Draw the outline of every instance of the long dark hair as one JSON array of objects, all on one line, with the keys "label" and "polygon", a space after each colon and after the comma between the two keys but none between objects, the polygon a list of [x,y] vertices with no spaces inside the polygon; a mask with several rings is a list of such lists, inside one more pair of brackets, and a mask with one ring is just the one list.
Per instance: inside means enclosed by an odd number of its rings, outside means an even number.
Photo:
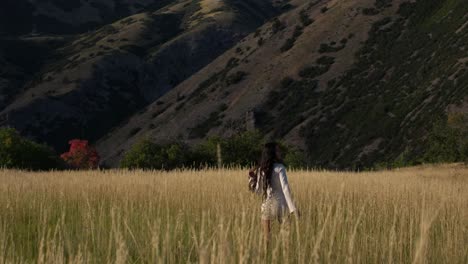
[{"label": "long dark hair", "polygon": [[267,188],[270,186],[271,180],[272,175],[274,167],[274,163],[283,163],[283,161],[277,155],[276,149],[278,145],[276,142],[269,142],[264,145],[260,161],[259,162],[259,166],[260,172],[263,172],[265,176],[261,178],[263,182],[263,197],[266,198],[267,194]]}]

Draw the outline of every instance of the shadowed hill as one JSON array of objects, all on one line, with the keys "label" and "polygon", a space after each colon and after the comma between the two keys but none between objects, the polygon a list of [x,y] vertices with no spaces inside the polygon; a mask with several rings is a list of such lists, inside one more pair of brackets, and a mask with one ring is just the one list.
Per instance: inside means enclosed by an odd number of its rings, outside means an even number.
[{"label": "shadowed hill", "polygon": [[122,0],[95,0],[91,1],[87,0],[21,0],[17,1],[7,0],[0,3],[0,34],[12,35],[35,34],[41,33],[64,34],[84,33],[122,18],[147,10],[156,10],[177,0],[142,0],[138,1]]},{"label": "shadowed hill", "polygon": [[[86,138],[96,143],[106,165],[115,166],[134,143],[147,136],[157,142],[181,140],[194,144],[212,135],[228,136],[247,129],[257,128],[269,138],[282,138],[306,152],[309,165],[333,168],[360,168],[405,157],[419,157],[424,151],[423,145],[435,120],[453,112],[468,113],[468,69],[468,7],[463,0],[353,0],[349,1],[327,0],[306,1],[302,0],[202,0],[142,1],[137,4],[126,0],[70,1],[41,0],[5,3],[11,12],[0,14],[0,124],[15,127],[24,135],[50,144],[60,151],[66,149],[68,140],[75,137]],[[13,27],[6,27],[8,21],[15,22]]]},{"label": "shadowed hill", "polygon": [[[32,58],[38,63],[31,72],[30,80],[22,83],[3,75],[8,82],[2,87],[4,96],[0,107],[4,108],[0,115],[4,117],[8,116],[9,124],[28,136],[51,144],[61,151],[65,149],[70,138],[83,137],[95,141],[127,117],[153,101],[206,65],[280,10],[268,1],[244,2],[232,1],[224,2],[209,0],[203,1],[177,1],[153,12],[140,13],[120,20],[89,33],[72,36],[56,50],[45,47],[43,52],[37,43],[43,36],[22,37],[15,40],[35,47],[34,54],[43,54],[45,58]],[[19,79],[25,79],[28,72],[23,65],[9,65]],[[15,52],[20,55],[25,49],[16,48]],[[23,88],[11,87],[24,84]],[[9,60],[16,64],[22,64],[15,60]],[[262,12],[254,12],[258,7]]]},{"label": "shadowed hill", "polygon": [[181,139],[193,143],[209,135],[228,135],[247,128],[247,116],[253,117],[257,128],[272,138],[283,138],[306,151],[310,165],[337,168],[369,166],[376,162],[392,160],[401,155],[418,155],[422,151],[421,144],[436,117],[441,116],[452,106],[466,101],[468,94],[467,71],[467,7],[463,1],[420,1],[414,2],[382,0],[373,1],[357,0],[353,1],[320,1],[303,4],[261,27],[206,67],[151,105],[144,112],[134,116],[127,123],[99,142],[99,148],[108,164],[115,165],[128,148],[142,137],[150,137],[156,141],[163,141]]}]

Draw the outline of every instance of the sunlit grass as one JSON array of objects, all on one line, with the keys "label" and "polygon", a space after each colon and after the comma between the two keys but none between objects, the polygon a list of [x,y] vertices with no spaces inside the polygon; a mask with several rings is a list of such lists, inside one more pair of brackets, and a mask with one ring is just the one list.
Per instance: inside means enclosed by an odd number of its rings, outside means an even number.
[{"label": "sunlit grass", "polygon": [[404,169],[393,171],[353,173],[318,171],[287,171],[295,201],[303,214],[300,220],[292,219],[290,229],[274,225],[272,241],[269,250],[265,251],[260,224],[260,198],[248,192],[247,172],[242,170],[223,170],[152,172],[116,170],[108,171],[36,173],[4,170],[0,172],[0,262],[25,263],[203,263],[256,263],[268,261],[277,263],[468,263],[468,167],[461,165],[443,165]]}]

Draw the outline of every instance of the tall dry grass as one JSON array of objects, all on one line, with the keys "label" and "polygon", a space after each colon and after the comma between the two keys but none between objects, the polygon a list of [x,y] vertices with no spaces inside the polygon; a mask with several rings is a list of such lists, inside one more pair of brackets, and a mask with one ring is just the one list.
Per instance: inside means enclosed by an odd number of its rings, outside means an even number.
[{"label": "tall dry grass", "polygon": [[260,199],[247,191],[246,171],[235,170],[181,171],[171,172],[109,171],[32,173],[20,171],[0,170],[0,262],[5,263],[248,263],[277,263],[468,263],[468,168],[462,165],[445,165],[403,169],[395,171],[352,173],[320,171],[288,171],[289,180],[296,202],[302,213],[301,219],[292,218],[289,226],[274,226],[272,240],[266,251],[260,226]]}]

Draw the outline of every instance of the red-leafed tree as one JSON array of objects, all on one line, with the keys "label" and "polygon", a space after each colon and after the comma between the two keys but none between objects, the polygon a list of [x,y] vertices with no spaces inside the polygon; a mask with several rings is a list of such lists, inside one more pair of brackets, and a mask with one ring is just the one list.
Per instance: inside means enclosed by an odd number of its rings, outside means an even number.
[{"label": "red-leafed tree", "polygon": [[61,157],[67,164],[73,168],[78,169],[96,169],[98,166],[100,158],[95,148],[89,145],[87,140],[74,139],[69,141],[70,148],[69,152],[63,153]]}]

